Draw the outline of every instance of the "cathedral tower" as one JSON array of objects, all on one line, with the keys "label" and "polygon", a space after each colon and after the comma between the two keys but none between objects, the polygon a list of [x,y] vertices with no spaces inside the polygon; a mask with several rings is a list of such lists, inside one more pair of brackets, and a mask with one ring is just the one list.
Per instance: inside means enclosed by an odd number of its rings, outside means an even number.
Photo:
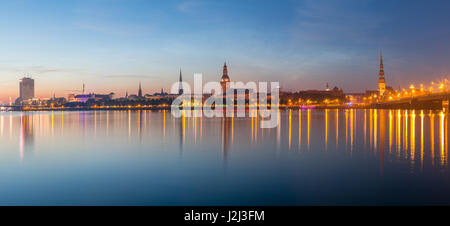
[{"label": "cathedral tower", "polygon": [[223,75],[222,75],[220,83],[221,83],[222,91],[225,94],[229,86],[230,79],[228,75],[228,72],[226,63],[225,61],[223,68]]},{"label": "cathedral tower", "polygon": [[382,55],[382,53],[380,53],[380,67],[379,74],[378,85],[378,89],[380,96],[384,95],[384,94],[386,90],[385,78],[383,62]]},{"label": "cathedral tower", "polygon": [[139,88],[138,93],[138,97],[142,97],[142,91],[141,86],[141,82],[139,82]]}]

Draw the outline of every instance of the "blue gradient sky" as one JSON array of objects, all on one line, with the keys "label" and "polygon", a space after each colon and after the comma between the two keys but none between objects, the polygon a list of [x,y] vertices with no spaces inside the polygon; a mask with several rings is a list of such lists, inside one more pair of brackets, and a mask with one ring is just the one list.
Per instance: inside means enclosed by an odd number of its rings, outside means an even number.
[{"label": "blue gradient sky", "polygon": [[82,82],[86,83],[87,91],[104,92],[116,92],[120,97],[126,90],[135,94],[140,80],[146,93],[153,93],[163,88],[168,89],[177,78],[181,67],[186,81],[191,81],[194,72],[203,73],[205,80],[216,80],[220,78],[223,61],[228,61],[231,79],[244,81],[255,80],[270,81],[279,80],[285,90],[323,88],[326,82],[341,87],[347,92],[357,92],[376,88],[379,52],[383,50],[387,83],[395,88],[421,82],[425,83],[447,77],[450,72],[450,13],[450,1],[380,0],[290,1],[224,0],[220,1],[196,0],[178,1],[122,0],[51,1],[1,0],[0,15],[0,100],[5,101],[10,95],[14,100],[18,95],[18,79],[26,73],[36,79],[36,93],[38,97],[66,96],[70,90],[82,89]]}]

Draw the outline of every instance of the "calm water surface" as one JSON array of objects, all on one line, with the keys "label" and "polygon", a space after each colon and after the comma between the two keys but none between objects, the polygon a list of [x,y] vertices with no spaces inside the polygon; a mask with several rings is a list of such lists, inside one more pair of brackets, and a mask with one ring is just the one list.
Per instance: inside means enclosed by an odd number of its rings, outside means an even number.
[{"label": "calm water surface", "polygon": [[273,129],[260,129],[260,118],[173,118],[169,111],[117,111],[0,113],[0,205],[284,205],[423,204],[450,204],[450,175],[448,167],[448,115],[442,112],[394,110],[305,110],[280,112],[280,126]]}]

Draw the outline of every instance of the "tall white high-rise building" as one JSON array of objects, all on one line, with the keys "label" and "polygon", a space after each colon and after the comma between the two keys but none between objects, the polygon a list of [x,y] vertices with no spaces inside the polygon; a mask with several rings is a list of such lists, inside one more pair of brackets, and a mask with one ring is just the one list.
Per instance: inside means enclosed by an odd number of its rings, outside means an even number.
[{"label": "tall white high-rise building", "polygon": [[34,81],[35,80],[27,77],[23,77],[25,78],[20,79],[20,85],[19,83],[20,89],[20,97],[19,97],[21,101],[25,101],[33,99],[35,96]]}]

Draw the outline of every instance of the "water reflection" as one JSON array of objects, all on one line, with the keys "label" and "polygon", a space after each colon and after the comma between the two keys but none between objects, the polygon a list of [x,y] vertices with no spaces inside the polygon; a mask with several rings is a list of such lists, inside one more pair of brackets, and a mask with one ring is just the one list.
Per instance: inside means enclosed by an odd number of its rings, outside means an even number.
[{"label": "water reflection", "polygon": [[328,109],[326,109],[325,112],[325,149],[329,148],[328,147]]},{"label": "water reflection", "polygon": [[291,150],[291,146],[292,134],[292,110],[289,110],[289,117],[288,115],[289,121],[289,125],[288,140],[288,149]]},{"label": "water reflection", "polygon": [[[176,203],[186,199],[186,204],[198,203],[203,204],[249,204],[272,203],[280,204],[323,203],[327,201],[333,204],[359,203],[363,201],[403,203],[407,200],[433,200],[450,204],[450,197],[446,192],[450,187],[448,164],[448,114],[444,112],[424,110],[336,109],[320,110],[279,110],[279,126],[272,129],[260,129],[261,118],[255,117],[239,118],[235,117],[227,118],[187,117],[174,118],[169,111],[139,111],[43,112],[0,112],[0,140],[2,147],[0,154],[0,169],[3,173],[0,200],[22,200],[21,204],[40,204],[29,201],[36,200],[43,203],[51,197],[65,197],[68,203],[52,200],[48,204],[121,204]],[[34,186],[21,186],[30,183]]]},{"label": "water reflection", "polygon": [[335,124],[336,122],[335,126],[336,132],[335,130],[336,136],[335,136],[336,138],[336,148],[338,148],[338,143],[339,145],[338,139],[339,141],[339,111],[337,108],[335,111]]},{"label": "water reflection", "polygon": [[302,133],[302,111],[300,111],[302,110],[298,111],[298,147],[299,151],[301,149]]},{"label": "water reflection", "polygon": [[[179,119],[181,125],[179,127],[179,147],[180,157],[183,153],[183,145],[185,141],[186,126],[186,122],[185,111],[183,111],[181,117],[180,121]],[[163,115],[163,124],[162,128],[163,134],[163,138],[165,135],[165,111],[164,109],[162,113]]]},{"label": "water reflection", "polygon": [[[20,154],[20,159],[23,160],[24,156],[26,153],[30,153],[33,151],[34,147],[34,128],[32,115],[25,113],[21,113],[20,120],[20,142],[19,146]],[[52,121],[52,129],[53,127],[53,119]]]},{"label": "water reflection", "polygon": [[373,138],[374,142],[373,145],[374,145],[373,147],[375,152],[376,152],[377,146],[377,139],[378,135],[377,130],[378,121],[377,116],[378,116],[377,114],[378,110],[376,108],[374,111],[374,124],[373,122],[374,127],[373,127],[374,129],[373,134],[374,140]]},{"label": "water reflection", "polygon": [[401,110],[397,110],[397,133],[396,137],[397,149],[397,157],[400,158],[401,154],[401,136]]},{"label": "water reflection", "polygon": [[353,115],[354,109],[351,109],[350,112],[350,152],[352,155],[353,147],[353,138],[354,126],[353,124],[354,120]]},{"label": "water reflection", "polygon": [[221,124],[222,128],[221,133],[221,144],[224,161],[225,159],[226,161],[230,146],[231,134],[232,130],[231,125],[233,120],[234,119],[229,117],[225,117],[221,119]]},{"label": "water reflection", "polygon": [[[384,163],[384,157],[385,153],[384,151],[385,147],[385,143],[386,135],[385,137],[386,132],[385,127],[386,123],[385,116],[386,113],[385,110],[381,110],[380,113],[380,123],[379,121],[380,127],[380,143],[379,148],[380,166],[380,175],[383,175]],[[376,122],[375,124],[377,124]]]},{"label": "water reflection", "polygon": [[447,121],[446,123],[447,118],[445,114],[442,111],[440,114],[440,134],[439,132],[440,140],[440,153],[441,165],[443,166],[447,166],[447,138],[446,134],[447,130]]},{"label": "water reflection", "polygon": [[392,154],[393,135],[393,114],[392,110],[389,110],[389,154]]},{"label": "water reflection", "polygon": [[[347,150],[351,158],[355,151],[362,152],[373,151],[373,155],[377,156],[380,160],[380,174],[382,174],[385,163],[394,159],[409,162],[411,173],[416,170],[423,171],[425,165],[429,164],[433,167],[439,167],[447,170],[448,162],[448,115],[442,111],[422,110],[387,110],[371,109],[363,110],[349,109],[347,110],[316,110],[297,111],[298,117],[293,117],[296,112],[289,110],[286,116],[288,124],[286,129],[287,141],[287,150],[291,150],[292,144],[297,139],[298,147],[301,151],[302,139],[306,139],[307,150],[313,149],[317,152],[317,146],[321,143],[319,137],[323,137],[323,150]],[[335,137],[335,147],[330,149],[329,144],[329,136]],[[283,127],[277,128],[278,132],[277,139],[278,143],[283,133]],[[344,133],[345,143],[339,145],[340,133]],[[306,134],[302,134],[302,124],[306,120]],[[340,129],[339,122],[342,112],[344,118],[343,125]],[[323,121],[311,120],[312,115],[316,117],[323,117]],[[323,128],[320,136],[312,135],[317,133],[319,128]],[[294,127],[296,123],[298,127],[296,137]],[[302,113],[307,113],[306,117],[302,119]],[[334,125],[334,130],[330,130],[330,125]],[[436,155],[435,149],[439,150]],[[436,160],[439,165],[435,166]]]},{"label": "water reflection", "polygon": [[421,121],[420,138],[421,139],[420,144],[421,145],[420,152],[421,170],[423,170],[423,166],[424,150],[424,113],[422,109],[420,116]]},{"label": "water reflection", "polygon": [[410,156],[411,164],[414,165],[415,161],[415,110],[412,110],[410,116],[410,123],[411,127],[410,134]]},{"label": "water reflection", "polygon": [[308,109],[307,112],[307,149],[310,150],[310,132],[311,116],[311,109]]},{"label": "water reflection", "polygon": [[273,129],[261,129],[259,117],[239,118],[225,118],[209,119],[201,116],[174,118],[169,111],[130,111],[56,112],[12,113],[1,113],[0,118],[0,136],[4,141],[19,138],[19,160],[33,151],[41,138],[54,139],[56,143],[75,138],[80,145],[95,139],[113,140],[120,136],[127,137],[130,144],[135,140],[142,148],[151,140],[159,140],[168,146],[174,137],[181,155],[185,148],[201,147],[209,143],[215,136],[220,138],[220,150],[224,160],[228,158],[233,144],[241,151],[248,141],[251,149],[269,149],[273,143],[273,150],[279,152],[296,150],[300,153],[305,150],[317,152],[323,150],[329,152],[343,152],[350,158],[358,159],[363,155],[369,155],[379,160],[379,173],[384,174],[383,169],[394,161],[408,164],[411,173],[425,171],[427,167],[443,169],[448,168],[448,115],[442,111],[419,110],[383,110],[375,109],[317,110],[307,109],[282,111],[278,112],[280,125]]},{"label": "water reflection", "polygon": [[431,145],[430,151],[431,155],[432,165],[434,165],[435,161],[435,150],[434,145],[435,147],[434,136],[435,136],[434,133],[435,130],[434,125],[434,115],[431,111],[429,115],[430,119],[430,135]]}]

